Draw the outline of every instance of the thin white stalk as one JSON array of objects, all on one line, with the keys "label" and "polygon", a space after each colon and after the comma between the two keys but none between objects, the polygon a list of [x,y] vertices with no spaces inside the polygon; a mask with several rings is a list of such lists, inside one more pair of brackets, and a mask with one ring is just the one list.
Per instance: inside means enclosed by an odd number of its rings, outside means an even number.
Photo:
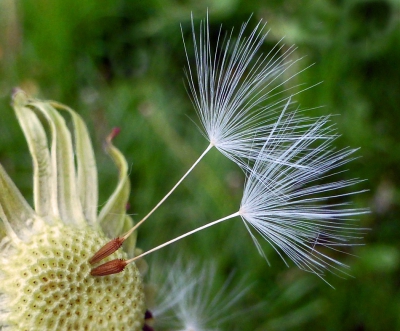
[{"label": "thin white stalk", "polygon": [[182,239],[195,233],[222,222],[229,219],[240,216],[240,212],[237,212],[230,215],[212,222],[206,224],[175,238],[151,249],[131,259],[127,260],[126,259],[126,263],[130,263],[142,257],[160,249],[164,247]]},{"label": "thin white stalk", "polygon": [[136,224],[127,232],[122,236],[124,240],[128,238],[144,221],[148,219],[157,208],[166,200],[181,183],[189,174],[201,160],[211,149],[214,145],[213,143],[210,143],[208,147],[206,149],[201,155],[194,163],[189,169],[182,177],[173,187],[158,203],[145,217]]}]

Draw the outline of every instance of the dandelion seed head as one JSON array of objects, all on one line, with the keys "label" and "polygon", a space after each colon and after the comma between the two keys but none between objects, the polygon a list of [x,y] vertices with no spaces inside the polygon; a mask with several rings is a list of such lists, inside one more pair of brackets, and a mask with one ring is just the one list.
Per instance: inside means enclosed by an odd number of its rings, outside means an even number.
[{"label": "dandelion seed head", "polygon": [[[84,122],[72,109],[54,102],[30,99],[21,90],[16,90],[13,101],[14,109],[28,143],[33,162],[34,209],[28,204],[0,164],[0,328],[12,331],[53,330],[122,330],[139,331],[143,328],[145,311],[144,288],[139,265],[131,264],[120,274],[100,278],[92,276],[89,258],[114,235],[113,231],[132,227],[132,222],[125,209],[129,193],[126,160],[112,144],[113,133],[107,141],[106,147],[118,168],[120,181],[111,197],[107,201],[98,215],[97,212],[97,170],[90,139]],[[74,135],[66,126],[62,110],[73,118]],[[135,248],[135,238],[124,243],[128,253],[134,254]],[[126,259],[128,254],[120,250],[114,257]],[[49,138],[44,127],[48,126]]]}]

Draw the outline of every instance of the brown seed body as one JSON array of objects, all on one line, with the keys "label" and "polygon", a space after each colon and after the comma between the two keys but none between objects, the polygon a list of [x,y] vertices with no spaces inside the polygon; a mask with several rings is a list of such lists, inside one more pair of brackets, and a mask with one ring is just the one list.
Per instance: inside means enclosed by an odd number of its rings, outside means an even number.
[{"label": "brown seed body", "polygon": [[125,238],[119,237],[116,238],[110,241],[97,251],[89,261],[90,264],[94,264],[98,262],[112,254],[120,248]]},{"label": "brown seed body", "polygon": [[127,264],[125,260],[121,259],[115,259],[101,265],[97,267],[92,269],[90,274],[93,276],[104,276],[118,273],[124,270],[124,269]]}]

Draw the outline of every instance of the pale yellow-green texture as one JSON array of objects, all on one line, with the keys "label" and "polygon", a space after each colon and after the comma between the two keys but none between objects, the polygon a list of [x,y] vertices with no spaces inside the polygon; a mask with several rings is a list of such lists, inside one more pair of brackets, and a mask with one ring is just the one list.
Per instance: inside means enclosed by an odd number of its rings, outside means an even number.
[{"label": "pale yellow-green texture", "polygon": [[[57,330],[141,330],[144,324],[145,302],[142,277],[145,267],[144,262],[128,265],[122,273],[103,277],[94,277],[90,275],[91,266],[87,260],[107,241],[130,228],[133,222],[125,212],[130,189],[125,158],[112,144],[112,136],[107,139],[106,149],[119,169],[119,180],[115,190],[98,214],[97,169],[91,142],[85,125],[80,117],[70,108],[51,101],[41,101],[28,98],[24,92],[17,90],[13,97],[13,107],[27,141],[33,162],[34,209],[27,203],[0,164],[0,328],[12,331]],[[124,251],[117,252],[102,262],[115,258],[127,258],[129,253],[135,254],[136,236],[131,236],[123,245]],[[72,117],[73,135],[69,130],[61,113]]]}]

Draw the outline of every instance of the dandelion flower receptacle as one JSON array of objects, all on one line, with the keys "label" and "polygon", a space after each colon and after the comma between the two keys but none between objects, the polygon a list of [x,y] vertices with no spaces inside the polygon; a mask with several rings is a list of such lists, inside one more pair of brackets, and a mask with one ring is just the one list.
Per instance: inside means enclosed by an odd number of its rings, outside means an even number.
[{"label": "dandelion flower receptacle", "polygon": [[[141,330],[144,322],[145,307],[142,277],[136,265],[128,266],[124,272],[110,277],[94,277],[90,275],[91,267],[88,260],[99,248],[116,235],[113,231],[129,229],[133,223],[125,210],[130,188],[126,170],[126,162],[122,155],[111,143],[111,138],[107,142],[107,149],[120,170],[119,182],[114,192],[98,216],[97,211],[98,202],[96,162],[86,127],[82,120],[73,110],[54,102],[30,99],[19,89],[13,95],[13,107],[25,135],[33,161],[34,209],[30,207],[3,168],[0,165],[0,217],[1,221],[0,284],[0,326],[10,330]],[[60,113],[65,111],[71,116],[74,129],[74,141]],[[136,245],[133,235],[125,244],[128,251],[133,254]],[[126,259],[128,255],[121,251],[117,257]],[[51,139],[49,143],[46,131],[46,125]]]}]

